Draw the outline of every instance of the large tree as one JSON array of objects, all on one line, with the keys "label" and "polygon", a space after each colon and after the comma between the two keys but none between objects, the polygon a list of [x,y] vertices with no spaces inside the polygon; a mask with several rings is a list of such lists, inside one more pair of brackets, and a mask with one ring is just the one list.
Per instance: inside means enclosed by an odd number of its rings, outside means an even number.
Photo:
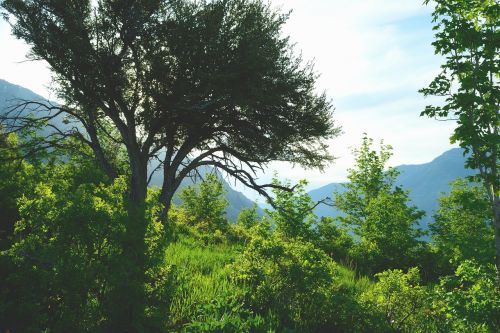
[{"label": "large tree", "polygon": [[487,191],[494,220],[496,252],[496,264],[500,281],[500,175],[499,171],[500,159],[500,112],[499,108],[500,96],[499,80],[500,76],[500,37],[498,29],[500,14],[500,4],[494,0],[438,0],[433,2],[435,6],[433,17],[436,31],[434,45],[436,53],[446,57],[441,72],[422,92],[426,96],[432,95],[442,97],[443,103],[426,107],[422,114],[434,118],[455,119],[457,125],[451,140],[460,144],[470,156],[467,161],[467,166],[479,170],[478,178],[482,181]]},{"label": "large tree", "polygon": [[[10,21],[14,35],[31,45],[30,59],[47,61],[52,71],[56,92],[65,105],[45,105],[37,101],[34,118],[22,112],[25,104],[11,110],[2,119],[13,132],[38,123],[50,127],[51,133],[42,140],[34,141],[34,150],[61,144],[61,140],[71,137],[90,147],[97,162],[112,180],[121,172],[116,162],[116,148],[124,147],[129,168],[129,221],[124,241],[123,260],[129,263],[119,274],[124,274],[123,285],[116,287],[119,310],[115,315],[116,330],[140,330],[140,324],[129,327],[130,322],[139,323],[144,301],[141,297],[141,283],[144,279],[144,203],[147,191],[149,163],[157,159],[163,172],[161,200],[165,207],[163,216],[168,211],[172,197],[182,180],[202,166],[216,167],[265,196],[269,184],[257,184],[254,173],[271,161],[287,161],[307,167],[322,167],[332,159],[324,142],[339,133],[332,120],[332,107],[325,95],[315,93],[316,76],[311,66],[294,54],[289,39],[281,33],[288,16],[274,11],[269,4],[259,0],[215,0],[211,1],[177,0],[4,0],[1,4],[5,17]],[[57,126],[55,120],[63,119],[63,126]]]}]

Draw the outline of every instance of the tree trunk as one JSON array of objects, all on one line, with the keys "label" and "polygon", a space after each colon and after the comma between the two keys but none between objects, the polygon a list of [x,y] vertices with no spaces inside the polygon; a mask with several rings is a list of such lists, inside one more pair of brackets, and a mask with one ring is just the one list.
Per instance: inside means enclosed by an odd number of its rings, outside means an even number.
[{"label": "tree trunk", "polygon": [[145,203],[147,192],[147,162],[136,158],[131,164],[130,195],[128,205],[128,217],[125,225],[126,229],[121,244],[121,253],[117,261],[113,281],[109,307],[109,332],[128,332],[132,333],[144,331],[144,316],[146,304],[145,286],[146,276],[146,248],[145,237],[147,225]]},{"label": "tree trunk", "polygon": [[494,225],[495,243],[495,251],[496,255],[495,262],[497,270],[498,279],[498,283],[500,287],[500,198],[499,196],[495,194],[494,196],[493,207],[493,221]]},{"label": "tree trunk", "polygon": [[176,181],[175,177],[176,169],[170,166],[171,167],[164,167],[163,180],[159,201],[163,204],[163,208],[160,216],[160,220],[165,222],[169,211],[171,207],[173,197],[176,190],[175,185]]}]

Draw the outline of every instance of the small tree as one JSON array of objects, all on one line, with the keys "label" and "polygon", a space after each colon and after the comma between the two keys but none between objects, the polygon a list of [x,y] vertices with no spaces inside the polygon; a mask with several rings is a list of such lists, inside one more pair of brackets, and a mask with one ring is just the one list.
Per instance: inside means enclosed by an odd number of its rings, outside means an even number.
[{"label": "small tree", "polygon": [[260,218],[259,214],[257,210],[258,208],[257,204],[254,203],[252,207],[248,208],[242,209],[237,218],[237,220],[236,224],[239,225],[243,226],[244,228],[248,229],[254,226],[259,222]]},{"label": "small tree", "polygon": [[[498,24],[500,17],[500,4],[493,0],[436,0],[433,16],[436,32],[434,46],[437,53],[446,57],[446,61],[442,66],[442,71],[428,86],[420,91],[426,96],[439,96],[445,99],[441,106],[428,106],[421,114],[435,118],[456,120],[457,126],[450,140],[459,144],[470,155],[465,166],[479,170],[478,178],[482,181],[487,191],[494,221],[497,270],[500,278],[500,175],[499,171],[500,157],[500,119],[499,102],[500,98],[499,75],[500,64],[498,34]],[[426,0],[425,4],[432,3]]]},{"label": "small tree", "polygon": [[[287,237],[293,238],[300,237],[310,241],[312,236],[312,231],[311,227],[316,223],[317,218],[313,210],[317,206],[305,190],[307,183],[305,180],[301,180],[294,188],[293,192],[278,188],[273,190],[274,194],[273,205],[274,210],[266,210],[266,214],[276,226],[278,232]],[[290,183],[281,184],[276,178],[272,182],[277,185],[286,188],[290,186]]]},{"label": "small tree", "polygon": [[419,245],[418,237],[423,234],[417,229],[418,220],[425,214],[409,204],[408,193],[394,185],[399,171],[393,168],[386,169],[386,164],[392,154],[391,147],[381,143],[380,152],[371,149],[373,141],[365,135],[360,149],[355,149],[356,167],[349,170],[348,178],[349,182],[344,185],[347,190],[343,193],[336,193],[334,204],[344,215],[338,218],[343,223],[351,229],[354,234],[358,236],[358,240],[353,249],[353,256],[364,263],[364,269],[368,271],[379,271],[390,268],[408,267],[410,259],[415,257],[415,253]]},{"label": "small tree", "polygon": [[432,241],[442,255],[448,260],[452,260],[455,267],[465,260],[473,260],[478,263],[484,265],[491,263],[494,257],[494,239],[492,215],[490,209],[487,195],[483,189],[476,186],[470,187],[465,180],[460,180],[452,183],[452,189],[449,195],[440,198],[440,207],[434,217],[435,222],[429,226],[432,233]]},{"label": "small tree", "polygon": [[199,185],[197,190],[196,186],[190,186],[182,190],[180,197],[182,201],[181,209],[183,209],[189,223],[211,234],[217,230],[224,231],[228,228],[228,223],[225,210],[228,204],[222,182],[214,175],[208,175]]}]

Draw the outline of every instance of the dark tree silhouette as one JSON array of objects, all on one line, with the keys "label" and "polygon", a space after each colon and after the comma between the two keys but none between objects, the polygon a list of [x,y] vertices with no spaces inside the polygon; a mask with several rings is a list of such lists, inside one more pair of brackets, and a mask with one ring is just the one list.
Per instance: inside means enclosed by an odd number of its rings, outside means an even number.
[{"label": "dark tree silhouette", "polygon": [[[183,178],[202,165],[209,165],[219,168],[263,194],[269,185],[257,185],[252,172],[273,160],[288,161],[308,167],[321,167],[331,159],[322,140],[330,138],[338,133],[331,120],[331,106],[326,97],[315,93],[315,75],[310,64],[303,65],[301,58],[294,56],[288,39],[282,36],[281,29],[288,16],[276,13],[262,2],[244,0],[199,2],[185,1],[100,1],[94,7],[91,1],[25,1],[9,0],[2,3],[8,17],[12,17],[13,34],[32,45],[30,58],[47,60],[53,72],[58,94],[65,102],[64,106],[50,105],[51,117],[64,115],[68,121],[81,123],[84,132],[71,125],[54,132],[52,138],[74,136],[91,147],[98,162],[112,179],[118,173],[108,152],[101,145],[101,135],[122,143],[126,149],[131,169],[131,200],[141,204],[146,194],[148,161],[160,158],[164,176],[162,201],[168,206],[173,194]],[[110,122],[115,132],[106,130]],[[38,104],[38,114],[44,108]]]}]

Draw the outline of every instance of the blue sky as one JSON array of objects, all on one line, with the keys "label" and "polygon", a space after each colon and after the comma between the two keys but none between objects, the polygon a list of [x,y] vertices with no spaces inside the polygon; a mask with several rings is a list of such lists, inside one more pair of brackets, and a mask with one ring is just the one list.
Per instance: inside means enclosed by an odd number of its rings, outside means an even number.
[{"label": "blue sky", "polygon": [[[326,91],[336,109],[334,117],[344,134],[330,143],[331,152],[339,159],[323,172],[292,167],[285,163],[272,163],[266,173],[260,176],[262,182],[267,182],[276,169],[280,177],[290,179],[294,182],[304,178],[309,180],[311,189],[333,182],[345,180],[347,169],[354,163],[349,149],[359,145],[363,132],[377,140],[383,139],[394,147],[393,165],[425,163],[452,147],[448,140],[454,126],[452,122],[440,122],[420,117],[419,114],[430,100],[425,100],[417,91],[429,83],[438,72],[442,59],[435,55],[431,45],[433,38],[431,19],[432,8],[423,6],[421,0],[272,0],[272,5],[284,11],[292,10],[291,17],[284,30],[296,45],[297,52],[302,52],[304,59],[314,61],[316,71],[321,75],[318,81],[318,91]],[[0,78],[26,87],[44,96],[49,96],[47,88],[50,82],[50,74],[44,63],[24,62],[28,47],[11,36],[6,22],[0,22]],[[249,197],[256,198],[255,194],[238,186]]]}]

